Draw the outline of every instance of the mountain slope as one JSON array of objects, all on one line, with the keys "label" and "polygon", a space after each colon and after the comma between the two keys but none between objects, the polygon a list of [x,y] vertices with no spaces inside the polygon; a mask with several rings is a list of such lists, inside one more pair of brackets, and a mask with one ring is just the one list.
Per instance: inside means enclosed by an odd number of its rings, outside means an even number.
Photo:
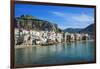
[{"label": "mountain slope", "polygon": [[78,32],[83,33],[87,33],[92,35],[94,30],[94,24],[93,24],[89,25],[89,26],[85,28]]},{"label": "mountain slope", "polygon": [[32,16],[28,15],[22,15],[19,17],[15,17],[15,27],[17,28],[21,28],[29,30],[31,29],[36,30],[42,30],[51,31],[60,32],[61,31],[58,27],[58,25],[45,20],[42,20]]},{"label": "mountain slope", "polygon": [[78,28],[68,28],[62,31],[65,31],[63,32],[75,33],[87,33],[93,35],[94,28],[94,24],[92,24],[88,26],[87,27],[82,29]]},{"label": "mountain slope", "polygon": [[77,33],[81,30],[83,29],[77,28],[68,28],[63,30],[64,32],[75,33],[76,32]]}]

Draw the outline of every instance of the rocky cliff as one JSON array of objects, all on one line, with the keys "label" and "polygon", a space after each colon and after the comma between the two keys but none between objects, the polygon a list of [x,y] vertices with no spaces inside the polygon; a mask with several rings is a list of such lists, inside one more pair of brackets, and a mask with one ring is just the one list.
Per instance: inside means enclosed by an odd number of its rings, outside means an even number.
[{"label": "rocky cliff", "polygon": [[26,15],[22,15],[19,17],[15,17],[15,27],[17,28],[21,28],[29,30],[31,29],[36,30],[41,30],[50,31],[61,32],[61,31],[58,27],[58,25],[45,20],[42,20],[32,16]]}]

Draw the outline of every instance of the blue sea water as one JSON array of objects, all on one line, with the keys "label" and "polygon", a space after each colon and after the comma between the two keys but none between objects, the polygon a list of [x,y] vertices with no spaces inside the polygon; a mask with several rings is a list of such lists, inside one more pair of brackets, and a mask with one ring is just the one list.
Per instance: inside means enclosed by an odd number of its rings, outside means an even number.
[{"label": "blue sea water", "polygon": [[55,64],[68,63],[83,62],[90,62],[94,61],[95,57],[95,52],[94,54],[95,46],[93,41],[76,41],[78,42],[64,43],[59,43],[55,45],[49,46],[38,46],[26,48],[21,48],[15,49],[15,64],[17,65],[21,65],[25,64],[23,65],[32,64],[38,64],[36,65],[41,64]]}]

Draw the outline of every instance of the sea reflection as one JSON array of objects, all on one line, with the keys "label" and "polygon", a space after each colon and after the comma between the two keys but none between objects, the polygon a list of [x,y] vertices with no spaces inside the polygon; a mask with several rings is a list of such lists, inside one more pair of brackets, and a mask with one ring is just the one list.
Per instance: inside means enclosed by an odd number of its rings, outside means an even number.
[{"label": "sea reflection", "polygon": [[85,62],[94,61],[94,43],[91,41],[77,41],[77,42],[61,43],[56,44],[51,46],[40,46],[29,48],[25,48],[15,49],[15,57],[16,65],[27,64],[25,65],[30,64],[55,64],[66,63],[79,62],[77,61]]}]

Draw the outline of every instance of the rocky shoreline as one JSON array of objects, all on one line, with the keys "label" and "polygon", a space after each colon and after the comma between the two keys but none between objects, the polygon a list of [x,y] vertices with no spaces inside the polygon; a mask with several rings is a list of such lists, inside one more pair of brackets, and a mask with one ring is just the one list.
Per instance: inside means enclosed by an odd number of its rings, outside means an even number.
[{"label": "rocky shoreline", "polygon": [[[50,44],[46,43],[47,44],[35,45],[23,45],[25,44],[19,45],[17,45],[16,44],[15,49],[26,48],[38,47],[49,46],[55,45],[60,43],[54,43]],[[62,44],[65,43],[74,43],[72,42],[62,42]],[[86,41],[82,40],[85,42],[90,41],[95,41],[93,40],[88,40]],[[77,40],[76,42],[78,42]]]}]

